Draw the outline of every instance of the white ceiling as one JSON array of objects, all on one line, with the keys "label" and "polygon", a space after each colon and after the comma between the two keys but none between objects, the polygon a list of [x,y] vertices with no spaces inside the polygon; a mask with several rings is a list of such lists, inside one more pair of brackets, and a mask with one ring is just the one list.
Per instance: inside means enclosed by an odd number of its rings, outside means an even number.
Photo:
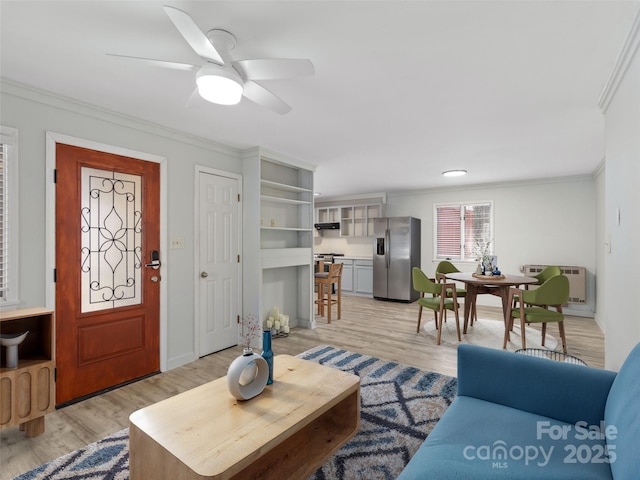
[{"label": "white ceiling", "polygon": [[[316,188],[325,197],[593,173],[604,157],[604,121],[597,103],[640,7],[640,1],[231,1],[0,1],[1,74],[3,78],[239,148],[259,145],[317,165]],[[189,13],[204,32],[219,27],[234,33],[239,43],[231,53],[234,58],[308,58],[315,64],[315,76],[261,82],[294,108],[282,117],[245,99],[237,106],[217,106],[200,100],[186,105],[195,85],[193,74],[140,65],[105,55],[112,53],[198,64],[202,62],[182,38],[161,7],[169,4]],[[466,177],[445,180],[440,173],[453,167],[469,170]]]}]

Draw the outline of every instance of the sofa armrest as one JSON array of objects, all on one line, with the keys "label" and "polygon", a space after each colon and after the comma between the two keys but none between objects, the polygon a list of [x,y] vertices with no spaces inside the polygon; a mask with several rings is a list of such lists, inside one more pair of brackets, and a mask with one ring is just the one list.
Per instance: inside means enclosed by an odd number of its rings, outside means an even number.
[{"label": "sofa armrest", "polygon": [[458,395],[473,397],[574,424],[579,421],[585,421],[594,426],[604,419],[604,410],[609,391],[615,377],[615,372],[512,353],[506,351],[471,345],[461,344],[458,348]]}]

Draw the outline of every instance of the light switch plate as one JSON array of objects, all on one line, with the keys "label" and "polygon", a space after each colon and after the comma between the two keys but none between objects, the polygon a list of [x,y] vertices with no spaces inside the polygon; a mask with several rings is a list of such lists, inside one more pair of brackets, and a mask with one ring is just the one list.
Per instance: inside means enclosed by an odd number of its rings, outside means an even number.
[{"label": "light switch plate", "polygon": [[185,241],[183,237],[172,237],[170,240],[170,249],[183,249],[185,246]]}]

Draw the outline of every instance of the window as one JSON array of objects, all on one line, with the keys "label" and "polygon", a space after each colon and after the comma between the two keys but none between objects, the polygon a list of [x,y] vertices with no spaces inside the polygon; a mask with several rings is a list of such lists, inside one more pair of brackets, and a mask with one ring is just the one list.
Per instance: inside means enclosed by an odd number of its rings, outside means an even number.
[{"label": "window", "polygon": [[17,240],[18,231],[17,224],[17,147],[18,132],[14,128],[0,127],[0,308],[14,306],[18,303]]},{"label": "window", "polygon": [[483,202],[481,203],[435,205],[434,221],[435,243],[434,241],[435,259],[439,260],[446,259],[465,261],[477,261],[477,245],[485,246],[489,241],[489,253],[493,254],[493,229],[492,202]]}]

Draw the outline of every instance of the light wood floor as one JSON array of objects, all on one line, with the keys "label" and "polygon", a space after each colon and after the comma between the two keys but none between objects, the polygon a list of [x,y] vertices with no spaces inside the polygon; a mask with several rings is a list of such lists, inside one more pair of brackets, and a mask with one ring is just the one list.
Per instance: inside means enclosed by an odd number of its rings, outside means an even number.
[{"label": "light wood floor", "polygon": [[[225,375],[230,362],[242,352],[239,346],[200,359],[192,363],[55,411],[46,417],[46,432],[39,437],[28,439],[15,427],[0,432],[0,480],[6,480],[128,426],[128,416],[138,409]],[[456,376],[456,344],[437,345],[423,333],[416,333],[418,305],[379,301],[368,298],[343,296],[342,320],[335,320],[328,326],[325,319],[318,317],[318,328],[314,330],[296,328],[288,338],[273,339],[274,353],[295,355],[320,344],[327,344],[373,356],[400,362],[451,376]],[[604,336],[592,318],[566,317],[565,326],[569,353],[581,358],[593,367],[604,368]],[[495,308],[479,307],[480,322],[501,320],[501,311]],[[424,312],[423,322],[432,320],[431,312]],[[549,333],[557,337],[557,329],[553,325],[549,327]],[[454,328],[452,321],[444,328]],[[486,345],[497,349],[503,346],[499,345]]]}]

